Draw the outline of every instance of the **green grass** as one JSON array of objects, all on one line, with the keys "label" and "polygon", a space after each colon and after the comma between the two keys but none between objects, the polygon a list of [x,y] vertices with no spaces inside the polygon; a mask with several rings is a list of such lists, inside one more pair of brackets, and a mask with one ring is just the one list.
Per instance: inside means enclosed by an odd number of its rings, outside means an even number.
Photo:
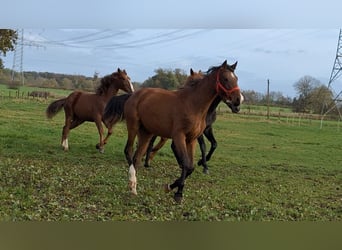
[{"label": "green grass", "polygon": [[[127,185],[127,165],[123,152],[126,141],[126,129],[124,123],[117,124],[103,155],[97,152],[95,145],[98,141],[97,130],[94,123],[86,123],[71,131],[69,139],[70,152],[63,152],[60,146],[60,140],[64,117],[63,111],[51,120],[45,119],[45,109],[51,100],[35,100],[2,98],[0,102],[0,220],[6,221],[41,220],[117,220],[140,221],[146,220],[167,221],[219,221],[342,221],[342,153],[341,134],[338,130],[337,122],[329,121],[320,131],[318,121],[303,120],[300,124],[296,121],[275,118],[267,120],[263,117],[240,115],[222,112],[213,127],[218,143],[218,147],[209,163],[210,175],[204,175],[198,166],[186,182],[183,203],[178,205],[173,201],[172,193],[166,194],[161,188],[163,184],[173,182],[181,173],[172,154],[169,141],[155,158],[150,169],[139,168],[138,173],[138,196],[134,197],[130,195]],[[199,158],[199,148],[196,150],[196,163]]]}]

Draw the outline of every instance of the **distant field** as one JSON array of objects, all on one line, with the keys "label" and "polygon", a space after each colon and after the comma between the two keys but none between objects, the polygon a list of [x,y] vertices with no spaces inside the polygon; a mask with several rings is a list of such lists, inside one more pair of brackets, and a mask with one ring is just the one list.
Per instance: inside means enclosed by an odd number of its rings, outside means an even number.
[{"label": "distant field", "polygon": [[6,85],[2,84],[0,84],[0,98],[15,97],[18,91],[19,91],[19,97],[22,98],[28,98],[28,93],[30,93],[33,91],[45,91],[50,93],[54,96],[65,96],[72,92],[72,91],[69,90],[57,89],[42,88],[36,87],[20,86],[19,89],[9,89]]},{"label": "distant field", "polygon": [[[319,129],[319,121],[307,119],[297,119],[276,116],[268,120],[263,116],[250,115],[244,114],[245,106],[238,115],[228,113],[223,105],[214,127],[219,146],[209,163],[210,175],[204,175],[198,166],[191,177],[187,179],[184,193],[185,197],[181,205],[175,204],[171,194],[165,194],[161,188],[162,184],[171,182],[181,174],[172,153],[169,142],[154,159],[151,170],[142,168],[138,171],[138,197],[131,197],[127,187],[127,166],[123,152],[126,141],[126,129],[124,123],[118,123],[103,155],[98,153],[94,146],[98,141],[97,130],[94,123],[86,123],[71,131],[69,139],[70,152],[63,152],[60,147],[61,130],[64,122],[63,111],[51,120],[45,118],[45,109],[53,99],[30,99],[0,98],[0,221],[50,220],[54,221],[69,220],[116,220],[139,221],[147,220],[166,221],[221,221],[342,221],[342,215],[342,142],[342,135],[337,122],[331,121],[325,122],[323,130]],[[197,150],[196,160],[200,157]],[[0,92],[4,88],[0,84]]]}]

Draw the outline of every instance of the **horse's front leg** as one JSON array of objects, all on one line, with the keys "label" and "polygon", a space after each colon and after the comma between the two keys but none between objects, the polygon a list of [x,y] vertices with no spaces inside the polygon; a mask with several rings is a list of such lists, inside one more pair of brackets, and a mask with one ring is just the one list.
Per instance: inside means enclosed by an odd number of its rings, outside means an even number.
[{"label": "horse's front leg", "polygon": [[166,186],[166,191],[170,191],[175,188],[177,187],[177,190],[175,194],[174,193],[174,198],[177,203],[181,203],[183,195],[183,191],[185,183],[185,179],[192,173],[194,169],[193,162],[193,157],[195,146],[195,140],[190,142],[186,144],[185,141],[185,137],[181,137],[173,140],[173,145],[172,145],[174,153],[176,157],[177,161],[180,166],[182,170],[181,175],[178,179],[176,179],[174,183]]}]

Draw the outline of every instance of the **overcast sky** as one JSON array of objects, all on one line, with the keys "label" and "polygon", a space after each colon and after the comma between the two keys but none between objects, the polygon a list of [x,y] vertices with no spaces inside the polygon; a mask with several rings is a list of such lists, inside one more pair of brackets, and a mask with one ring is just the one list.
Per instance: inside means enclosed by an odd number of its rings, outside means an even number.
[{"label": "overcast sky", "polygon": [[[226,58],[230,64],[239,61],[236,73],[239,78],[239,84],[242,89],[252,89],[265,93],[267,79],[270,79],[272,91],[281,91],[284,95],[295,96],[293,84],[303,76],[309,75],[319,79],[324,85],[328,82],[335,58],[339,32],[342,22],[340,12],[341,1],[328,0],[316,3],[307,0],[297,1],[268,1],[264,0],[258,1],[240,0],[231,5],[228,1],[160,1],[152,0],[138,1],[128,0],[119,2],[102,0],[91,2],[77,1],[24,1],[14,0],[3,3],[4,9],[9,10],[18,2],[15,15],[10,11],[5,11],[0,18],[4,28],[24,28],[24,48],[23,65],[24,71],[44,71],[92,76],[96,70],[101,76],[111,73],[119,67],[127,70],[133,81],[141,82],[152,76],[157,68],[175,69],[180,68],[188,73],[190,68],[206,71],[210,66],[220,65]],[[13,53],[8,53],[4,61],[6,67],[11,68],[13,61]],[[339,80],[333,86],[339,91],[342,85]]]}]

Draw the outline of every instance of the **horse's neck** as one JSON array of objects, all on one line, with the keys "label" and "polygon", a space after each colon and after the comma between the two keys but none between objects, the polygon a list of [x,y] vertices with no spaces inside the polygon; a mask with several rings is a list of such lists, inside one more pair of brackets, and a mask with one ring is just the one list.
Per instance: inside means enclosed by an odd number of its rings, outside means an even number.
[{"label": "horse's neck", "polygon": [[[208,75],[210,76],[205,77],[202,81],[195,86],[195,89],[188,88],[188,89],[190,93],[188,97],[187,98],[193,105],[194,109],[198,112],[203,113],[203,115],[206,115],[210,107],[213,103],[216,97],[217,97],[217,93],[215,89],[215,77],[212,75]],[[216,107],[218,104],[217,102]]]},{"label": "horse's neck", "polygon": [[216,97],[212,103],[211,104],[208,110],[208,114],[212,113],[213,111],[214,113],[217,107],[221,101],[222,100],[220,96],[216,96]]},{"label": "horse's neck", "polygon": [[112,86],[110,87],[109,87],[107,91],[104,93],[103,93],[102,97],[103,97],[105,101],[109,101],[109,99],[118,93],[119,89],[113,86]]}]

